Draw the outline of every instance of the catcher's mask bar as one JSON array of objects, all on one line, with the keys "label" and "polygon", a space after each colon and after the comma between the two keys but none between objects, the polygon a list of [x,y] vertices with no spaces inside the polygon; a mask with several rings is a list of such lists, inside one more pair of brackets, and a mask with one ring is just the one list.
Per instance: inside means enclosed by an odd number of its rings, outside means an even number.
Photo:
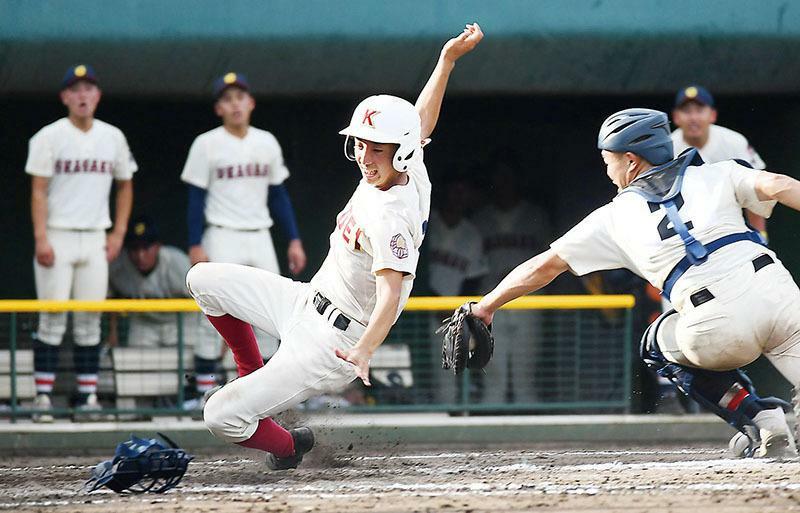
[{"label": "catcher's mask bar", "polygon": [[83,488],[89,493],[105,486],[118,493],[130,492],[135,493],[162,493],[178,485],[184,475],[193,456],[180,449],[176,443],[161,433],[157,434],[168,444],[166,445],[155,439],[143,439],[131,434],[131,439],[118,445],[113,459],[101,462],[92,469],[92,475]]}]

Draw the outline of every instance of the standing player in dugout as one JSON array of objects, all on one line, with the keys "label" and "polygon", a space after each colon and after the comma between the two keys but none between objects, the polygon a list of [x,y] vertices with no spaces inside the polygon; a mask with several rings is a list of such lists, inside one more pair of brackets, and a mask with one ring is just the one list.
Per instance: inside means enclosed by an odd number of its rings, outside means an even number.
[{"label": "standing player in dugout", "polygon": [[662,314],[645,332],[640,349],[645,363],[683,392],[739,430],[731,441],[732,452],[738,456],[778,457],[797,455],[794,439],[785,418],[783,401],[758,396],[753,385],[740,369],[763,354],[798,391],[800,384],[800,291],[787,270],[756,232],[746,226],[740,211],[744,208],[768,218],[777,202],[800,211],[800,182],[787,176],[751,169],[731,160],[706,165],[693,147],[674,159],[667,114],[649,109],[626,109],[607,118],[599,130],[598,143],[608,176],[620,191],[611,202],[595,210],[542,253],[519,265],[470,310],[487,325],[501,305],[543,287],[567,270],[581,276],[595,271],[626,268],[643,277],[670,299],[675,309]]},{"label": "standing player in dugout", "polygon": [[[108,263],[116,258],[123,244],[133,200],[132,177],[137,168],[124,135],[118,128],[93,118],[101,96],[94,70],[88,64],[70,67],[62,80],[60,98],[68,110],[68,116],[44,127],[31,138],[25,171],[32,176],[31,209],[35,243],[34,272],[38,299],[54,300],[104,300],[108,289]],[[73,317],[74,360],[78,389],[78,407],[82,409],[100,409],[96,394],[99,364],[100,313],[76,312]],[[41,411],[52,408],[51,396],[58,362],[58,352],[66,327],[66,313],[40,313],[38,329],[34,336],[34,373],[37,395],[34,406]],[[113,181],[116,185],[115,218],[113,228],[109,214],[109,194]],[[34,421],[53,421],[51,414],[35,414]]]},{"label": "standing player in dugout", "polygon": [[[214,111],[222,119],[222,125],[200,135],[194,140],[181,175],[189,190],[188,209],[189,256],[192,264],[209,261],[247,265],[281,274],[270,230],[274,219],[279,223],[288,241],[287,254],[288,267],[293,276],[299,275],[306,266],[306,257],[288,191],[285,184],[289,174],[279,142],[271,132],[251,126],[251,116],[256,104],[245,75],[229,71],[213,83]],[[262,353],[268,357],[277,349],[278,340],[259,331],[258,338]],[[213,372],[215,361],[208,360],[201,371],[206,374]],[[210,335],[215,331],[206,324]]]},{"label": "standing player in dugout", "polygon": [[[310,283],[297,282],[258,269],[231,264],[203,263],[195,265],[187,275],[187,285],[198,304],[231,348],[240,376],[211,395],[204,408],[204,421],[212,433],[223,440],[268,452],[267,465],[273,469],[295,468],[314,443],[313,433],[306,426],[288,431],[273,421],[271,417],[325,391],[338,389],[359,377],[368,385],[369,361],[376,348],[382,343],[409,298],[430,208],[430,183],[423,160],[423,148],[436,125],[449,76],[457,59],[472,50],[484,36],[479,26],[473,23],[443,46],[437,65],[414,106],[401,98],[383,95],[366,98],[356,107],[349,126],[340,132],[345,137],[345,155],[358,164],[362,177],[351,199],[338,216],[330,240],[330,253]],[[283,341],[276,355],[264,366],[252,329],[255,325]]]}]

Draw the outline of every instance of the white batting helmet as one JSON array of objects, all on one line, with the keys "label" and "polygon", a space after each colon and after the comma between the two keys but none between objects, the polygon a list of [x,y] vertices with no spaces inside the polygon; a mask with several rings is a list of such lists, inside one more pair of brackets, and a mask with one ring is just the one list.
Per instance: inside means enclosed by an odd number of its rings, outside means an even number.
[{"label": "white batting helmet", "polygon": [[393,158],[393,168],[399,172],[407,172],[411,159],[422,149],[421,136],[421,122],[419,114],[411,103],[401,98],[388,95],[378,95],[365,98],[355,109],[349,125],[338,133],[346,136],[344,148],[345,156],[350,160],[355,160],[354,156],[348,150],[348,144],[351,137],[378,143],[393,143],[399,146]]}]

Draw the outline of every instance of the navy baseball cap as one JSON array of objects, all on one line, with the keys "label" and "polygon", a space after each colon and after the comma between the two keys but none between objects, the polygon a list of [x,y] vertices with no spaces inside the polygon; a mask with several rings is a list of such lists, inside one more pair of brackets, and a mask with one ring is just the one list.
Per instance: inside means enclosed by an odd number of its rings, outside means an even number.
[{"label": "navy baseball cap", "polygon": [[692,101],[696,102],[702,105],[706,105],[713,108],[714,106],[714,100],[712,95],[705,87],[698,85],[690,85],[678,91],[675,100],[675,106],[676,108],[680,107],[686,103]]},{"label": "navy baseball cap", "polygon": [[158,230],[154,222],[149,216],[143,215],[135,217],[130,223],[125,238],[125,248],[135,248],[148,247],[160,240]]},{"label": "navy baseball cap", "polygon": [[217,100],[228,87],[237,87],[248,92],[250,91],[250,86],[246,76],[240,73],[233,72],[229,72],[216,79],[213,85],[213,96]]},{"label": "navy baseball cap", "polygon": [[69,87],[79,81],[86,81],[94,84],[98,83],[94,69],[90,65],[82,64],[81,64],[70,67],[66,72],[61,83],[61,91]]}]

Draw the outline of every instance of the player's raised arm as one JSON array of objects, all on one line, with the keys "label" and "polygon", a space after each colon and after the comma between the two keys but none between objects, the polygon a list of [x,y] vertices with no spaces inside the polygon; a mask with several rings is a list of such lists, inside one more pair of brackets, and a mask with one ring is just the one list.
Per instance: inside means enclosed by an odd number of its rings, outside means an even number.
[{"label": "player's raised arm", "polygon": [[441,51],[439,59],[428,81],[421,92],[416,102],[415,106],[421,117],[421,135],[424,140],[431,135],[437,123],[443,98],[450,75],[455,65],[455,61],[465,54],[473,50],[483,37],[483,33],[478,23],[467,24],[463,32],[459,35],[447,41]]}]

